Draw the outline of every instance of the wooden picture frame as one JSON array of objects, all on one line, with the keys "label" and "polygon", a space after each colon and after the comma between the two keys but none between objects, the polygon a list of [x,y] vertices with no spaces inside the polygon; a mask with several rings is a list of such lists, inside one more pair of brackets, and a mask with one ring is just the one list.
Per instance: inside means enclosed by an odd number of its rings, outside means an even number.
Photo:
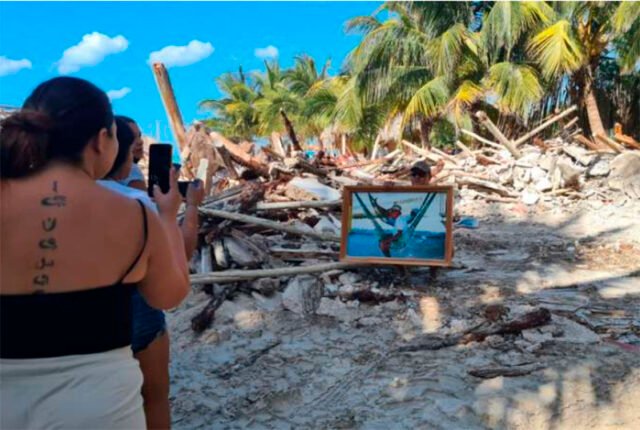
[{"label": "wooden picture frame", "polygon": [[[350,186],[344,188],[341,237],[340,260],[346,262],[394,265],[435,266],[450,266],[453,258],[453,211],[454,191],[452,186],[409,186],[405,187],[387,186]],[[398,212],[402,213],[402,207],[395,202],[391,209],[385,209],[379,205],[376,207],[393,212],[391,217],[381,218],[370,211],[378,210],[364,201],[359,193],[366,193],[372,203],[386,194],[413,194],[413,199],[417,201],[415,194],[426,194],[418,209],[411,209],[410,216],[405,215],[404,224],[409,225],[413,228],[408,239],[404,239],[399,246],[404,246],[397,254],[409,254],[420,252],[422,248],[417,248],[413,251],[407,248],[419,241],[412,241],[413,235],[428,232],[427,230],[417,230],[424,217],[429,217],[425,223],[434,218],[432,204],[438,197],[438,201],[445,209],[445,217],[444,228],[443,258],[417,258],[413,256],[401,257],[394,257],[387,243],[396,241],[395,236],[397,230],[392,224],[385,224],[400,219]],[[371,223],[373,228],[369,231],[377,233],[375,237],[367,230],[360,230],[365,233],[352,232],[353,216],[353,200],[355,194],[358,206],[365,211],[364,218],[377,220]],[[368,250],[364,253],[378,254],[367,256],[349,254],[349,239],[354,240],[357,234],[373,236],[371,240],[377,240],[378,251],[374,251],[373,243],[369,245],[362,247],[358,246],[356,253],[362,253],[364,248]],[[430,231],[433,236],[434,248],[439,252],[441,230],[435,235]],[[442,219],[442,210],[440,206],[438,214]],[[429,196],[434,193],[435,197],[428,201]],[[380,194],[371,200],[372,194]],[[406,224],[407,218],[411,224]],[[415,216],[420,215],[419,221]],[[437,196],[444,194],[444,198]],[[436,221],[431,221],[434,226]]]}]

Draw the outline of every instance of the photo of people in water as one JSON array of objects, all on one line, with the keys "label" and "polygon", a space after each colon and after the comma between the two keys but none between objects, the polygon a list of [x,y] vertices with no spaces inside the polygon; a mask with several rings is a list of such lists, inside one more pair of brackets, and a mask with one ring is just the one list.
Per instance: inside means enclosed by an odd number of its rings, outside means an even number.
[{"label": "photo of people in water", "polygon": [[445,260],[446,256],[448,207],[447,202],[448,194],[445,190],[432,192],[382,191],[352,191],[350,200],[351,206],[349,222],[345,226],[348,230],[345,246],[345,258],[397,259],[416,260]]}]

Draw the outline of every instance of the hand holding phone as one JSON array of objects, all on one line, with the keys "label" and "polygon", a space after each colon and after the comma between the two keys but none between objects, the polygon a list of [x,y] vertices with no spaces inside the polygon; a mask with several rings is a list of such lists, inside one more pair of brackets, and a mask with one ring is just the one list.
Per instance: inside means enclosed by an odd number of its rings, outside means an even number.
[{"label": "hand holding phone", "polygon": [[178,187],[177,174],[172,168],[169,172],[169,189],[167,193],[163,193],[159,185],[154,184],[154,199],[157,207],[160,214],[175,218],[182,203],[182,199],[179,192]]},{"label": "hand holding phone", "polygon": [[163,193],[168,193],[170,186],[170,172],[172,171],[171,164],[173,147],[169,144],[152,144],[149,148],[149,176],[148,193],[150,197],[154,197],[154,187],[158,185]]}]

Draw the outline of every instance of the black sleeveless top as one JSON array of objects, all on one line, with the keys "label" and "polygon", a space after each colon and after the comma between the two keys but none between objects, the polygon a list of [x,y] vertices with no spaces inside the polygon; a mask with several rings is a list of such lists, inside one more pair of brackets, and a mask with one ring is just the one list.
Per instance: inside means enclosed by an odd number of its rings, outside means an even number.
[{"label": "black sleeveless top", "polygon": [[8,295],[0,295],[0,358],[15,359],[41,358],[98,353],[131,345],[132,320],[131,297],[136,284],[124,284],[123,280],[137,264],[146,246],[147,238],[147,216],[143,203],[138,201],[141,207],[144,226],[144,239],[143,246],[136,258],[119,281],[112,285],[85,290],[59,293]]}]

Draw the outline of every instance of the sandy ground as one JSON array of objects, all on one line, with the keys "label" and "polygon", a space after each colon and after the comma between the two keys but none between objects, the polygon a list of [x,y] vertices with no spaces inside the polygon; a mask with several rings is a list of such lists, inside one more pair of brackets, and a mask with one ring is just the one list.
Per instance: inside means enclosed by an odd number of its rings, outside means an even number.
[{"label": "sandy ground", "polygon": [[[190,319],[209,301],[205,292],[194,292],[180,308],[168,315],[172,337],[172,402],[174,429],[296,428],[357,429],[622,429],[640,428],[640,317],[640,203],[603,204],[597,201],[568,205],[541,205],[534,211],[519,205],[491,204],[475,201],[458,205],[458,212],[480,218],[479,229],[456,231],[454,268],[440,271],[436,280],[429,280],[428,270],[414,269],[409,280],[393,269],[370,268],[348,273],[324,274],[323,281],[327,291],[369,285],[405,298],[375,305],[324,299],[318,315],[303,317],[282,308],[281,292],[271,297],[241,294],[222,305],[211,328],[196,337],[190,327]],[[483,321],[484,306],[500,303],[516,313],[543,306],[552,312],[552,324],[517,335],[491,336],[484,341],[432,351],[394,352],[395,348],[424,333],[445,334],[458,333]],[[468,371],[479,366],[533,366],[537,369],[525,376],[484,379],[469,375]]]}]

